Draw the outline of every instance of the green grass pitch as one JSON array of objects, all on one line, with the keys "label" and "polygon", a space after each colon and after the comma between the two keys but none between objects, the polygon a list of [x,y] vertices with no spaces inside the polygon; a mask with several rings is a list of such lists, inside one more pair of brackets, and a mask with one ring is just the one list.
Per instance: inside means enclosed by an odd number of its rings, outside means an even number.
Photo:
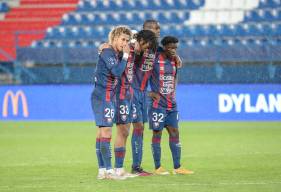
[{"label": "green grass pitch", "polygon": [[[0,191],[56,192],[60,191],[70,192],[74,191],[105,192],[204,192],[268,192],[281,191],[281,122],[186,122],[180,123],[180,128],[182,148],[182,165],[195,171],[195,174],[186,176],[178,175],[142,177],[133,178],[122,181],[96,180],[97,166],[94,147],[96,130],[92,122],[0,122]],[[153,171],[153,163],[150,146],[151,134],[146,124],[143,166],[146,170]],[[167,170],[172,170],[171,154],[169,150],[167,132],[162,139],[162,164]],[[128,141],[125,163],[126,170],[130,170],[131,158],[131,149]]]}]

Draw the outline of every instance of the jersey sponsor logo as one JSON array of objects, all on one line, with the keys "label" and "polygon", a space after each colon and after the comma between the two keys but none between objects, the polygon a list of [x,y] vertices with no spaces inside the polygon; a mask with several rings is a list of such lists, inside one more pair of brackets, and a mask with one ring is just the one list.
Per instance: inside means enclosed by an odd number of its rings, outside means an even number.
[{"label": "jersey sponsor logo", "polygon": [[218,95],[218,109],[220,113],[227,113],[231,112],[240,113],[244,112],[247,113],[261,113],[259,112],[268,113],[274,113],[276,112],[281,113],[281,94],[259,94],[256,96],[254,96],[250,94],[228,94],[222,93]]},{"label": "jersey sponsor logo", "polygon": [[[2,116],[6,118],[7,116],[8,118],[8,113],[9,103],[11,103],[12,107],[12,111],[14,116],[18,116],[19,106],[19,99],[21,99],[22,108],[23,116],[23,117],[27,118],[29,115],[27,99],[23,91],[21,90],[16,91],[16,93],[10,90],[9,90],[5,93],[3,101],[2,113]],[[12,102],[9,102],[10,101]]]},{"label": "jersey sponsor logo", "polygon": [[153,67],[153,63],[155,58],[155,54],[148,54],[150,53],[143,55],[145,56],[145,60],[143,64],[142,65],[141,70],[144,71],[151,71]]},{"label": "jersey sponsor logo", "polygon": [[174,92],[174,76],[170,75],[160,75],[160,81],[162,81],[162,84],[160,88],[160,93],[163,94],[170,94]]},{"label": "jersey sponsor logo", "polygon": [[133,72],[134,64],[134,62],[128,62],[127,67],[128,71],[127,69],[127,74],[126,74],[128,82],[131,83],[133,79],[133,74],[134,70]]}]

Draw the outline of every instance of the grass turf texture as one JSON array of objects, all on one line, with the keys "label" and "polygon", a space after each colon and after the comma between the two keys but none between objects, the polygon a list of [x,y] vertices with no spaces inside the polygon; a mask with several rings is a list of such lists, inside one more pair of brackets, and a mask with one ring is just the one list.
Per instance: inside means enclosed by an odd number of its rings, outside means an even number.
[{"label": "grass turf texture", "polygon": [[[133,178],[122,181],[96,180],[97,166],[95,154],[95,131],[94,124],[89,122],[0,122],[0,191],[64,191],[69,192],[74,191],[117,192],[139,192],[143,191],[150,192],[181,192],[186,191],[199,192],[218,191],[232,192],[256,191],[265,192],[280,191],[281,187],[281,122],[197,122],[181,123],[182,164],[190,169],[194,170],[196,174],[187,176],[179,175],[142,177]],[[146,125],[143,167],[148,171],[153,171],[153,163],[150,146],[151,134]],[[172,171],[172,163],[171,154],[169,150],[167,132],[162,137],[162,166]],[[131,159],[131,149],[128,141],[125,167],[130,171]]]}]

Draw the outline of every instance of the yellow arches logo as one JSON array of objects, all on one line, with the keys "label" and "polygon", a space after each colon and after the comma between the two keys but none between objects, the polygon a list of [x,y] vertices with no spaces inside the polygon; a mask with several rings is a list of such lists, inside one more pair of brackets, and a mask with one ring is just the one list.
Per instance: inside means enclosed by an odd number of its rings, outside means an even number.
[{"label": "yellow arches logo", "polygon": [[14,95],[14,92],[10,90],[8,90],[5,94],[4,96],[2,110],[2,116],[4,117],[8,117],[9,100],[11,100],[12,109],[14,117],[18,115],[19,107],[19,99],[21,99],[22,107],[23,117],[27,117],[29,116],[27,100],[25,95],[23,91],[22,90],[18,90]]}]

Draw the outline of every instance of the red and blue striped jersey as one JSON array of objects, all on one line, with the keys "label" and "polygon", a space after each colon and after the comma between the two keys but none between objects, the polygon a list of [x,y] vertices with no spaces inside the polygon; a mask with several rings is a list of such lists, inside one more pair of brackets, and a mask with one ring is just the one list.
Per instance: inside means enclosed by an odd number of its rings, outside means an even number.
[{"label": "red and blue striped jersey", "polygon": [[122,74],[120,81],[118,84],[117,89],[117,93],[118,93],[117,97],[120,99],[130,99],[132,95],[131,85],[133,81],[134,77],[134,68],[135,54],[135,50],[133,46],[130,46],[130,52],[128,57],[127,64],[123,73]]},{"label": "red and blue striped jersey", "polygon": [[125,69],[127,61],[122,58],[119,57],[117,52],[116,52],[111,48],[107,48],[102,51],[99,56],[98,62],[96,66],[96,69],[94,77],[95,85],[94,94],[99,98],[102,100],[109,101],[113,100],[116,93],[116,85],[118,84],[118,80],[121,76]]},{"label": "red and blue striped jersey", "polygon": [[153,65],[155,58],[155,52],[151,51],[153,50],[149,50],[145,52],[144,52],[142,56],[138,59],[135,60],[135,67],[134,72],[135,70],[135,75],[133,80],[132,87],[141,91],[146,91],[148,83],[149,78],[150,78],[153,67]]},{"label": "red and blue striped jersey", "polygon": [[160,100],[156,101],[153,101],[153,107],[156,108],[163,108],[169,110],[175,109],[177,107],[176,104],[175,92],[176,84],[177,70],[176,63],[174,59],[170,59],[165,56],[164,53],[158,53],[156,57],[154,64],[154,67],[152,71],[152,75],[150,81],[151,91],[155,92],[160,94]]}]

